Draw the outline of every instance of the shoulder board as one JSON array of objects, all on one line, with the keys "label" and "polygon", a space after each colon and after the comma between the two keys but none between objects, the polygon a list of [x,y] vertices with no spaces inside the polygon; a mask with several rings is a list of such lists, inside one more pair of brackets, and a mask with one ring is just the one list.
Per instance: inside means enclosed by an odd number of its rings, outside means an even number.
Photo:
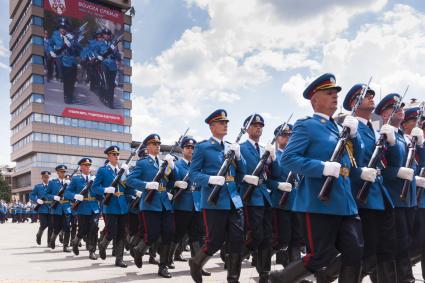
[{"label": "shoulder board", "polygon": [[208,141],[206,138],[205,140],[203,140],[199,142],[196,143],[199,144],[204,143]]},{"label": "shoulder board", "polygon": [[306,117],[299,118],[298,121],[303,121],[313,118],[310,116],[304,116]]}]

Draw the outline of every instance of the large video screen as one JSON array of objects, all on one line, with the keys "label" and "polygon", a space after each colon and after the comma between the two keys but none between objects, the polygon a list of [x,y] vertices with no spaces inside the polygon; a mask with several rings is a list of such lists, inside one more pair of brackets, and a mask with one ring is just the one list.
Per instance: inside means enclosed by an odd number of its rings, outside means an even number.
[{"label": "large video screen", "polygon": [[45,17],[44,22],[45,107],[47,113],[60,116],[120,124],[124,124],[123,107],[123,88],[124,84],[122,42],[124,31],[124,15],[121,11],[101,5],[91,1],[81,0],[44,0]]}]

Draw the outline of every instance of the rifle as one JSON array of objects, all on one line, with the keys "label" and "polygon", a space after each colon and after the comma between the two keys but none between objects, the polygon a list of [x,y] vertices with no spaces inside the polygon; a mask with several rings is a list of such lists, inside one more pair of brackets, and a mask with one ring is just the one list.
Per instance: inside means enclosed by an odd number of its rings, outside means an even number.
[{"label": "rifle", "polygon": [[[405,167],[410,168],[412,168],[414,164],[415,160],[416,153],[416,149],[418,142],[417,138],[412,136],[412,140],[409,146],[408,154],[406,162]],[[400,195],[400,199],[404,201],[405,201],[410,191],[411,180],[404,180],[402,191]],[[422,117],[424,113],[425,107],[425,102],[422,102],[419,108],[418,115],[415,127],[419,127],[421,122]]]},{"label": "rifle", "polygon": [[[61,197],[61,199],[68,185],[66,182],[65,184],[63,184],[60,190],[57,194],[57,196]],[[59,201],[54,201],[54,202],[51,206],[50,208],[52,209],[56,209],[57,205],[61,202]],[[79,167],[78,165],[77,167],[70,176],[70,180],[71,180],[74,174],[78,171]]]},{"label": "rifle", "polygon": [[[375,148],[367,167],[376,169],[378,165],[382,158],[382,156],[386,148],[386,139],[387,139],[386,135],[381,134],[380,137],[375,144]],[[372,183],[364,180],[362,187],[359,191],[356,197],[361,204],[365,204],[367,200],[370,189]],[[400,108],[403,100],[406,94],[409,87],[407,87],[401,99],[397,103],[393,105],[393,109],[389,118],[388,123],[390,123],[394,116]]]},{"label": "rifle", "polygon": [[[168,165],[168,161],[163,161],[159,169],[153,179],[152,182],[158,182],[158,184],[163,177],[165,173],[165,171]],[[169,154],[172,154],[177,146],[178,146],[186,135],[189,130],[189,128],[187,128],[183,135],[180,136],[178,140],[173,146],[170,150]],[[156,190],[148,190],[147,194],[144,201],[147,203],[151,203],[153,199],[155,191]],[[140,201],[140,197],[136,197],[133,201],[131,205],[131,208],[137,208],[139,205]]]},{"label": "rifle", "polygon": [[[285,206],[287,201],[289,197],[290,192],[284,191],[283,190],[279,203],[279,207],[282,208]],[[286,181],[287,183],[291,183],[292,187],[295,187],[296,177],[297,179],[297,174],[291,171],[288,175]]]},{"label": "rifle", "polygon": [[[124,168],[120,168],[119,172],[118,173],[115,177],[110,185],[110,187],[113,187],[118,188],[119,182],[120,184],[121,179],[125,172]],[[137,149],[131,152],[130,156],[128,158],[125,163],[127,165],[129,165],[132,161],[135,156],[142,146],[143,144],[144,143],[140,143]],[[108,205],[113,195],[114,194],[108,193],[105,195],[104,205]]]},{"label": "rifle", "polygon": [[125,34],[119,34],[121,35],[117,36],[111,44],[110,46],[109,44],[107,51],[104,53],[100,55],[105,58],[110,55],[113,54],[114,50],[111,47],[112,44],[115,48],[117,48],[117,44],[123,39],[124,35]]},{"label": "rifle", "polygon": [[[416,197],[417,199],[417,203],[419,206],[419,202],[424,189],[425,189],[424,187],[421,187],[417,186],[417,193]],[[422,167],[419,176],[421,177],[425,177],[425,167]]]},{"label": "rifle", "polygon": [[[331,157],[330,162],[339,162],[340,159],[344,152],[349,139],[350,132],[348,127],[343,127],[342,131],[340,134],[338,142]],[[325,201],[329,200],[333,185],[334,182],[337,178],[333,176],[327,176],[325,181],[319,193],[318,197],[321,201]],[[361,94],[357,98],[356,102],[352,110],[351,115],[354,116],[357,109],[362,102],[365,97],[369,87],[372,77],[371,77],[367,85],[363,87]]]},{"label": "rifle", "polygon": [[[85,186],[80,192],[79,194],[87,197],[88,193],[90,190],[94,182],[94,180],[89,180]],[[82,201],[80,201],[76,200],[72,205],[72,210],[76,210]]]},{"label": "rifle", "polygon": [[[37,202],[37,204],[34,208],[35,211],[38,211],[42,205],[43,204],[38,204]],[[46,201],[46,198],[42,197],[41,200]]]},{"label": "rifle", "polygon": [[[174,200],[178,199],[185,190],[183,189],[178,189],[176,193],[174,194],[173,199]],[[187,182],[189,181],[189,172],[187,172],[183,179],[182,180],[182,181]]]},{"label": "rifle", "polygon": [[[233,150],[229,150],[225,155],[224,157],[224,161],[219,170],[217,174],[217,176],[224,176],[228,173],[229,168],[235,157],[235,153]],[[213,189],[208,198],[208,203],[216,205],[215,204],[217,203],[218,199],[222,186],[216,185],[213,188]],[[239,133],[236,139],[236,143],[239,143],[240,139],[241,139],[242,135],[246,133],[248,127],[249,127],[255,116],[255,112],[246,124],[244,124]]]},{"label": "rifle", "polygon": [[[270,155],[270,151],[265,151],[261,157],[253,172],[252,171],[252,175],[259,177],[261,177],[260,176],[264,169],[264,167]],[[248,184],[245,194],[243,195],[243,199],[245,202],[249,202],[251,200],[252,194],[255,188],[255,186],[251,184]],[[277,138],[283,131],[286,127],[291,119],[293,115],[293,112],[288,119],[284,124],[282,124],[272,141],[271,143],[273,146]]]}]

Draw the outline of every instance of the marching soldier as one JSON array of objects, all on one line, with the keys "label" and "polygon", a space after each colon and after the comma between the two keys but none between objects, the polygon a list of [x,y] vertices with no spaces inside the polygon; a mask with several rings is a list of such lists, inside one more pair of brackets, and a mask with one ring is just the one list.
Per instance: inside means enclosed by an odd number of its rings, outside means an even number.
[{"label": "marching soldier", "polygon": [[89,258],[93,260],[98,259],[95,253],[96,249],[98,229],[98,225],[100,209],[99,206],[96,193],[91,189],[86,192],[83,191],[89,182],[94,180],[95,176],[90,176],[90,168],[93,161],[89,158],[83,158],[77,163],[80,167],[81,175],[73,176],[69,186],[67,186],[64,196],[64,198],[71,201],[74,200],[79,202],[78,208],[76,210],[76,214],[78,218],[78,228],[76,236],[72,240],[72,250],[75,255],[79,255],[79,246],[82,238],[86,237],[87,243],[89,250]]},{"label": "marching soldier", "polygon": [[48,199],[51,201],[55,201],[59,202],[55,208],[51,207],[51,212],[53,224],[53,232],[50,243],[50,247],[54,250],[56,238],[62,230],[64,234],[63,247],[63,252],[70,252],[69,248],[68,248],[70,240],[70,219],[71,209],[69,200],[65,200],[61,199],[61,197],[57,195],[62,188],[70,183],[70,181],[65,179],[65,174],[68,166],[62,165],[58,165],[55,169],[57,173],[58,178],[51,180],[48,185],[47,189]]},{"label": "marching soldier", "polygon": [[49,207],[47,204],[47,188],[51,172],[47,171],[42,171],[41,173],[42,183],[35,185],[30,195],[30,199],[33,203],[37,203],[40,206],[37,211],[40,222],[40,226],[38,231],[36,235],[36,241],[38,245],[41,245],[41,238],[43,233],[46,228],[48,228],[47,244],[49,247],[51,232],[52,234],[52,226],[50,222],[49,213]]},{"label": "marching soldier", "polygon": [[[247,185],[253,185],[255,187],[250,200],[244,202],[244,214],[246,235],[245,244],[247,251],[255,254],[257,258],[256,263],[256,269],[260,277],[260,282],[267,282],[271,267],[271,249],[272,227],[272,218],[271,201],[266,182],[265,172],[262,172],[260,177],[249,175],[244,175],[241,190],[242,197],[247,192]],[[247,172],[253,172],[259,162],[261,157],[264,152],[264,148],[259,145],[259,140],[262,134],[264,123],[264,118],[256,113],[247,129],[248,139],[240,147],[242,155],[246,162],[246,168]],[[276,158],[274,145],[268,144],[265,150],[270,152],[271,160],[266,161],[271,164]],[[252,116],[245,118],[244,124],[248,124]]]},{"label": "marching soldier", "polygon": [[[307,241],[307,253],[304,258],[287,266],[283,271],[272,273],[271,282],[294,282],[301,279],[311,273],[320,273],[326,267],[329,277],[339,272],[339,282],[359,282],[363,244],[360,219],[357,214],[357,207],[351,192],[349,176],[354,158],[358,158],[364,148],[357,131],[358,120],[351,116],[347,116],[342,125],[349,129],[350,138],[354,151],[344,152],[339,162],[328,162],[338,142],[340,131],[339,127],[331,117],[337,109],[338,101],[337,94],[342,88],[336,85],[334,74],[324,74],[311,83],[304,92],[303,96],[310,101],[314,111],[314,115],[297,121],[294,127],[292,136],[282,156],[281,162],[287,166],[294,173],[303,175],[303,179],[299,186],[295,200],[293,210],[298,213],[304,230],[304,237]],[[318,197],[325,180],[329,176],[336,178],[328,200],[322,202]],[[342,265],[336,256],[341,253]]]},{"label": "marching soldier", "polygon": [[[128,209],[125,193],[127,193],[128,189],[120,184],[115,187],[110,186],[120,170],[119,162],[120,158],[120,148],[114,145],[107,148],[104,152],[107,156],[108,163],[102,167],[98,169],[93,186],[93,191],[99,195],[106,194],[111,196],[109,203],[103,203],[103,214],[105,222],[106,232],[98,245],[100,258],[104,260],[106,257],[106,250],[111,240],[114,240],[115,255],[116,257],[115,266],[126,268],[127,266],[123,261],[126,220]],[[121,167],[128,173],[128,165],[124,163]]]},{"label": "marching soldier", "polygon": [[[289,172],[286,166],[280,162],[282,155],[292,133],[293,125],[289,124],[282,130],[280,135],[276,139],[277,148],[276,153],[276,162],[272,165],[271,175],[268,181],[271,190],[273,229],[273,236],[272,245],[273,249],[276,253],[276,263],[281,263],[285,268],[289,263],[301,259],[301,244],[303,240],[300,229],[300,225],[296,213],[292,212],[292,209],[296,194],[296,190],[293,189],[291,183],[286,182]],[[289,194],[285,204],[281,207],[280,202],[284,192]],[[277,135],[282,124],[275,129],[274,134]]]},{"label": "marching soldier", "polygon": [[[138,268],[142,268],[142,257],[152,244],[156,242],[161,236],[160,259],[158,275],[165,278],[172,278],[167,268],[173,232],[172,206],[170,200],[172,196],[167,190],[167,183],[173,179],[176,173],[173,156],[168,153],[160,163],[159,157],[161,140],[158,134],[149,134],[142,143],[147,147],[148,157],[138,160],[133,170],[127,178],[127,185],[135,189],[135,194],[140,200],[139,207],[144,227],[145,238],[139,242],[134,249],[135,263]],[[152,181],[157,173],[163,162],[168,162],[165,174],[159,181]],[[151,200],[146,200],[148,195],[152,196]]]},{"label": "marching soldier", "polygon": [[[401,98],[399,94],[393,93],[384,97],[379,103],[375,110],[376,114],[381,116],[384,123],[388,123],[395,128],[396,145],[401,154],[401,159],[394,158],[389,160],[385,170],[383,170],[384,184],[388,189],[392,200],[395,206],[395,216],[396,244],[395,248],[396,270],[398,282],[414,282],[412,267],[409,256],[409,246],[412,240],[413,225],[416,202],[416,188],[414,176],[415,165],[414,169],[405,167],[407,156],[407,152],[408,144],[403,132],[400,128],[401,124],[405,117],[403,108],[404,102],[393,116],[391,121],[389,121],[394,106]],[[413,181],[411,183],[410,193],[405,200],[401,200],[400,197],[404,181],[405,180]],[[412,130],[411,135],[420,138],[422,131],[417,128]]]},{"label": "marching soldier", "polygon": [[[194,152],[193,159],[189,171],[189,177],[190,181],[201,187],[201,209],[203,209],[203,216],[206,233],[206,239],[203,246],[194,257],[189,260],[190,271],[192,277],[195,282],[202,282],[202,268],[210,258],[222,247],[226,239],[229,255],[227,262],[227,278],[228,282],[238,282],[241,269],[241,257],[244,237],[243,206],[241,198],[237,190],[237,182],[241,181],[246,172],[246,165],[240,151],[240,147],[238,143],[230,144],[226,143],[222,140],[227,134],[227,125],[229,120],[226,111],[221,109],[215,111],[204,120],[209,126],[212,136],[210,139],[201,142],[197,144]],[[230,166],[228,173],[225,177],[216,175],[218,172],[224,160],[224,153],[231,149],[235,154],[235,163]],[[214,185],[222,186],[218,199],[217,204],[210,204],[207,200]]]},{"label": "marching soldier", "polygon": [[[370,119],[375,108],[374,99],[375,94],[374,90],[368,88],[365,97],[357,109],[355,117],[359,120],[358,133],[361,136],[365,146],[362,160],[357,158],[357,165],[363,167],[353,168],[350,177],[352,184],[353,197],[356,197],[365,182],[370,182],[372,183],[365,203],[358,201],[359,213],[362,223],[364,242],[363,265],[363,275],[371,275],[376,266],[378,282],[396,282],[395,257],[394,248],[396,244],[394,224],[394,205],[387,188],[384,184],[384,180],[381,173],[384,169],[380,161],[377,170],[374,168],[366,168],[369,162],[375,149],[375,145],[379,136],[377,132],[373,129]],[[387,150],[383,157],[388,160],[401,158],[395,139],[395,132],[392,126],[386,124],[380,129],[380,134],[386,136],[387,144],[386,146]],[[343,105],[346,110],[351,111],[354,105],[356,100],[366,86],[362,84],[356,84],[350,89],[345,98]]]},{"label": "marching soldier", "polygon": [[[173,202],[175,232],[173,241],[171,245],[171,250],[169,262],[171,264],[178,246],[181,245],[183,239],[186,234],[188,235],[190,248],[192,257],[199,251],[202,243],[201,239],[203,232],[202,216],[200,212],[200,191],[196,188],[196,184],[183,180],[188,178],[186,177],[192,160],[193,150],[197,142],[193,137],[185,137],[181,142],[182,153],[183,157],[175,163],[178,170],[174,184],[175,192]],[[211,274],[205,270],[202,270],[202,275],[206,276],[210,276]]]}]

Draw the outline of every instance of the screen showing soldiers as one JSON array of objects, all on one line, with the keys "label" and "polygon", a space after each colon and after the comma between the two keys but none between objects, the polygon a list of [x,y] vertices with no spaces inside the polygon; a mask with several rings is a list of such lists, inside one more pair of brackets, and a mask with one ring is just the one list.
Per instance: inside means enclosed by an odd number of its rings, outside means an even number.
[{"label": "screen showing soldiers", "polygon": [[108,8],[83,0],[73,1],[67,0],[61,1],[60,10],[58,5],[52,5],[52,1],[45,0],[44,38],[45,92],[45,103],[46,111],[51,114],[74,118],[114,123],[123,123],[123,93],[125,76],[123,72],[124,68],[123,59],[124,15],[121,11]]}]

